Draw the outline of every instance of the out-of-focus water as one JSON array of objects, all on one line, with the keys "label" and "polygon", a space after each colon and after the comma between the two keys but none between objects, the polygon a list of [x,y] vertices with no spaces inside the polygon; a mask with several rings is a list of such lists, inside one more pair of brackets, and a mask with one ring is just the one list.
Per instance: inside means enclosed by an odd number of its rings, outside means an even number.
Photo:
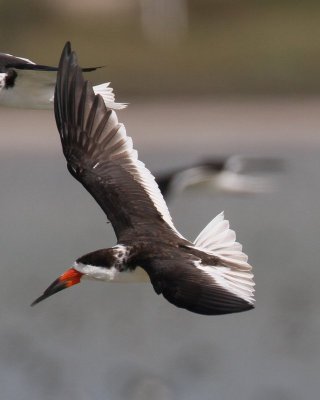
[{"label": "out-of-focus water", "polygon": [[121,113],[120,119],[125,121],[143,160],[150,169],[163,169],[191,162],[201,155],[235,153],[285,157],[286,171],[277,176],[277,191],[254,197],[233,197],[202,192],[187,191],[172,202],[170,207],[176,227],[188,238],[193,239],[211,218],[223,210],[248,254],[256,276],[256,309],[247,313],[214,317],[199,316],[174,307],[155,293],[150,284],[122,285],[86,282],[58,294],[34,308],[28,306],[58,275],[71,265],[74,259],[89,251],[115,245],[115,236],[103,213],[81,186],[67,172],[51,113],[0,110],[0,243],[1,249],[0,314],[0,377],[1,399],[134,400],[187,400],[200,399],[275,400],[316,399],[319,393],[320,347],[319,287],[320,269],[319,261],[320,217],[319,208],[320,172],[320,101],[267,101],[263,102],[232,103],[204,102],[200,104],[186,103],[138,104]]}]

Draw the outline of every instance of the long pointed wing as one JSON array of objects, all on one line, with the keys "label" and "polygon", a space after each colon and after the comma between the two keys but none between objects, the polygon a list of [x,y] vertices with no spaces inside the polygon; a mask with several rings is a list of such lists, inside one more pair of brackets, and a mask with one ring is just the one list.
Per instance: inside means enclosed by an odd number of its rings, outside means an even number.
[{"label": "long pointed wing", "polygon": [[[199,263],[191,258],[184,257],[179,259],[170,259],[161,261],[157,260],[151,260],[146,270],[148,273],[153,286],[157,294],[162,294],[171,303],[180,308],[183,308],[195,313],[206,315],[213,315],[233,313],[249,310],[254,307],[252,302],[248,301],[248,299],[237,294],[225,285],[221,284],[220,280],[198,267]],[[209,266],[206,268],[214,268],[215,266]],[[221,268],[217,265],[216,268]]]},{"label": "long pointed wing", "polygon": [[[8,68],[13,68],[21,70],[40,71],[57,71],[58,67],[39,64],[35,63],[29,59],[21,57],[14,56],[10,54],[0,53],[0,72],[5,72]],[[94,71],[103,67],[99,66],[97,67],[88,67],[82,68],[82,71],[87,72]]]},{"label": "long pointed wing", "polygon": [[127,136],[124,125],[119,123],[115,111],[106,108],[101,96],[94,94],[92,87],[82,76],[81,68],[78,66],[75,53],[71,51],[71,47],[68,42],[63,51],[60,61],[56,87],[54,104],[56,121],[69,171],[86,188],[99,204],[112,224],[118,240],[123,242],[137,237],[142,237],[158,236],[159,231],[180,236],[174,227],[167,207],[152,175],[138,159],[136,150],[133,149],[131,138]]}]

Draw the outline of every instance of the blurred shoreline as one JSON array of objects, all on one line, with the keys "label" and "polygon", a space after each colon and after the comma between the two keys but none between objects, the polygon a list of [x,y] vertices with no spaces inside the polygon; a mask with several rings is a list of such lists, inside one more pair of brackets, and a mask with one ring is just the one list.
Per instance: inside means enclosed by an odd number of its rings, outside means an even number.
[{"label": "blurred shoreline", "polygon": [[[186,98],[151,100],[145,101],[129,99],[129,107],[125,110],[118,112],[119,121],[125,124],[128,134],[133,137],[135,148],[150,149],[155,147],[162,151],[181,151],[192,152],[195,156],[204,152],[217,154],[226,152],[250,152],[252,148],[257,152],[266,150],[278,152],[283,148],[299,148],[301,151],[320,146],[320,96],[318,97],[293,98],[287,97],[256,97],[220,99]],[[53,111],[25,110],[17,110],[1,107],[0,112],[1,125],[0,132],[0,152],[6,152],[50,153],[60,149],[59,137],[55,125]],[[207,146],[209,142],[215,144],[211,151]]]},{"label": "blurred shoreline", "polygon": [[303,95],[320,93],[319,71],[320,67],[319,37],[320,33],[320,2],[313,0],[298,1],[238,0],[219,1],[201,0],[197,1],[177,0],[123,0],[107,2],[99,0],[100,9],[85,0],[73,1],[73,11],[65,1],[54,2],[31,0],[12,0],[2,4],[0,19],[0,51],[26,57],[38,63],[56,65],[64,43],[69,39],[77,51],[81,65],[102,65],[106,67],[94,73],[95,84],[109,79],[117,89],[118,96],[136,95],[141,93],[145,96],[164,95],[213,94],[274,94]]}]

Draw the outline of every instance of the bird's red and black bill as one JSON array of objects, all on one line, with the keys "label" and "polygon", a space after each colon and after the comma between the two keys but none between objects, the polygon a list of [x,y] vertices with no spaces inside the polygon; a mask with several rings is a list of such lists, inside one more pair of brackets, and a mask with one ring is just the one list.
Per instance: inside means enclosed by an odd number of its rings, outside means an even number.
[{"label": "bird's red and black bill", "polygon": [[83,274],[73,268],[70,268],[65,272],[58,278],[45,290],[43,294],[34,301],[31,305],[32,306],[33,306],[54,294],[60,291],[79,283]]}]

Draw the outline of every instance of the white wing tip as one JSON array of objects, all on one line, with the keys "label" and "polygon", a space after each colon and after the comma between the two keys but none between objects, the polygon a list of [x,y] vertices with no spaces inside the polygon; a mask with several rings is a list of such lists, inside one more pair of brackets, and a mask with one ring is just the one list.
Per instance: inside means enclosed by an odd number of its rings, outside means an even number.
[{"label": "white wing tip", "polygon": [[111,82],[107,82],[99,85],[93,86],[93,88],[95,95],[101,95],[107,108],[109,108],[115,110],[120,110],[125,108],[129,105],[126,103],[119,103],[115,102],[115,96],[111,87],[109,87],[110,83]]}]

